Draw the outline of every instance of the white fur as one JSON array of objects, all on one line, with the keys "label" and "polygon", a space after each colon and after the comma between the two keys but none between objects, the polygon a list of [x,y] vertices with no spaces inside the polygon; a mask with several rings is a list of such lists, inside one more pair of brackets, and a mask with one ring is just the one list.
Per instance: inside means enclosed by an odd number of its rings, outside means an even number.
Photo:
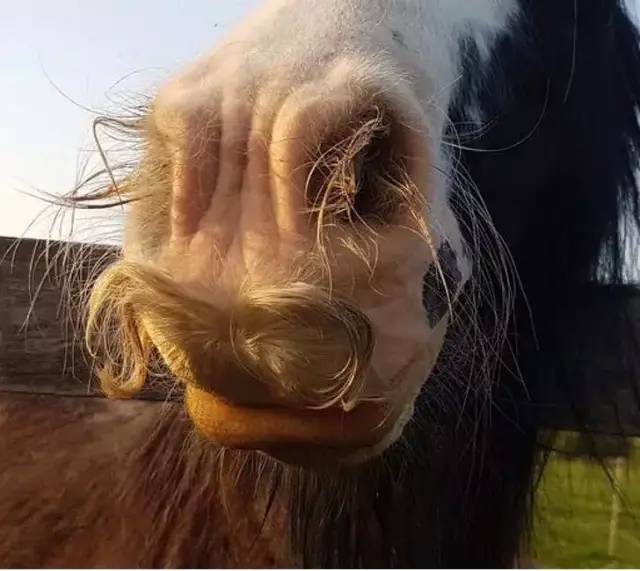
[{"label": "white fur", "polygon": [[[232,33],[216,53],[236,52],[240,57],[240,62],[234,58],[226,62],[241,74],[267,68],[273,73],[276,68],[286,69],[293,83],[312,69],[327,62],[335,55],[359,54],[365,64],[376,60],[380,54],[388,54],[405,66],[408,73],[415,73],[417,81],[428,79],[423,85],[415,84],[416,90],[423,91],[425,108],[434,103],[445,110],[462,73],[458,42],[463,37],[471,38],[477,46],[482,59],[488,58],[496,38],[506,28],[517,12],[517,0],[268,0],[257,12]],[[239,71],[237,65],[244,62],[251,68]]]},{"label": "white fur", "polygon": [[[292,90],[315,79],[329,68],[343,66],[347,80],[357,76],[394,88],[404,83],[424,109],[434,150],[433,160],[439,170],[447,172],[450,168],[442,149],[442,134],[447,122],[447,110],[464,70],[459,51],[461,37],[475,41],[482,59],[488,58],[497,36],[504,31],[517,13],[517,0],[267,0],[264,5],[246,20],[213,52],[198,62],[164,94],[166,101],[177,97],[178,105],[184,105],[185,90],[195,106],[212,99],[212,93],[222,87],[237,97],[252,98],[269,82],[269,90]],[[452,242],[461,260],[462,249],[458,230],[447,203],[448,185],[447,177],[440,176],[431,206],[441,234]],[[190,80],[186,89],[178,87],[195,75],[198,79],[198,93],[193,88]],[[465,70],[481,76],[482,70]]]}]

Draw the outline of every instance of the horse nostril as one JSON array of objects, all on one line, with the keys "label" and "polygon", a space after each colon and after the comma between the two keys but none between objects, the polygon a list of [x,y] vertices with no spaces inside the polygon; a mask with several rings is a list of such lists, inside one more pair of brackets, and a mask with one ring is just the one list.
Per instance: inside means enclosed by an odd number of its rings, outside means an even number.
[{"label": "horse nostril", "polygon": [[419,199],[416,186],[411,177],[411,166],[406,158],[411,156],[411,150],[408,146],[407,128],[398,121],[391,109],[383,103],[372,102],[362,109],[335,122],[321,139],[307,151],[310,168],[305,188],[306,203],[313,217],[322,224],[355,224],[380,225],[397,222],[404,207],[414,203]]},{"label": "horse nostril", "polygon": [[384,116],[372,123],[370,133],[364,133],[367,137],[361,149],[358,149],[353,161],[354,191],[353,207],[357,214],[364,216],[375,213],[379,203],[372,199],[373,193],[366,191],[386,181],[393,176],[392,171],[400,165],[393,165],[393,144],[391,140],[391,127],[388,117]]},{"label": "horse nostril", "polygon": [[425,133],[418,127],[420,123],[403,108],[402,101],[389,100],[377,93],[373,94],[342,88],[322,97],[298,97],[294,103],[285,103],[274,127],[274,141],[284,143],[272,145],[271,158],[281,169],[289,183],[284,201],[296,201],[307,217],[320,226],[361,225],[376,226],[400,223],[404,220],[403,213],[410,209],[415,211],[425,194],[424,173],[428,171],[426,164],[428,154]]},{"label": "horse nostril", "polygon": [[310,169],[305,190],[307,204],[314,215],[329,222],[372,222],[391,223],[398,209],[398,201],[394,201],[391,193],[403,178],[406,168],[402,163],[400,149],[401,141],[390,111],[376,105],[372,106],[340,123],[309,152]]}]

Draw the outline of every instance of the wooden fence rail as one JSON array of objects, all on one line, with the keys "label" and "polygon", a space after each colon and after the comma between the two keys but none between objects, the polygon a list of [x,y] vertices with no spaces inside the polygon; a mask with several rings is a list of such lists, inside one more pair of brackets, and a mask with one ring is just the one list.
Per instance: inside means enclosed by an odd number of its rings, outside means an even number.
[{"label": "wooden fence rail", "polygon": [[[12,238],[0,238],[0,395],[45,394],[73,397],[102,398],[82,348],[82,343],[67,317],[66,311],[67,293],[61,286],[71,267],[78,277],[76,283],[87,280],[96,267],[106,263],[115,251],[104,246],[87,248],[81,245],[25,239],[18,243]],[[567,327],[566,342],[570,343],[575,359],[561,366],[570,369],[571,386],[550,381],[548,391],[532,399],[531,406],[538,407],[545,426],[551,429],[573,430],[585,424],[594,432],[640,436],[640,376],[638,370],[639,354],[633,363],[617,361],[612,346],[612,335],[608,327],[611,314],[605,303],[599,312],[585,312],[585,316],[577,315]],[[631,291],[623,305],[635,330],[640,334],[640,295]],[[584,418],[576,418],[571,401],[577,397],[583,405]],[[160,400],[165,396],[148,390],[137,398],[144,400]]]}]

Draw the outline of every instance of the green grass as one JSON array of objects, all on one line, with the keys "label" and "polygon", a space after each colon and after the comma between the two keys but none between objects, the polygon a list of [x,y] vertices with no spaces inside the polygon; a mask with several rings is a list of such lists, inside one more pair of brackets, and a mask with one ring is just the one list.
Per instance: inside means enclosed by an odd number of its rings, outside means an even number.
[{"label": "green grass", "polygon": [[[535,562],[542,567],[579,568],[619,568],[640,567],[640,441],[634,441],[628,460],[618,465],[619,486],[622,493],[613,553],[609,553],[609,539],[612,516],[613,488],[611,482],[601,465],[584,459],[572,459],[562,454],[553,454],[545,472],[536,500],[533,554]],[[561,436],[561,442],[576,442],[569,433]],[[616,466],[613,460],[606,463],[610,468],[610,475],[616,473]]]}]

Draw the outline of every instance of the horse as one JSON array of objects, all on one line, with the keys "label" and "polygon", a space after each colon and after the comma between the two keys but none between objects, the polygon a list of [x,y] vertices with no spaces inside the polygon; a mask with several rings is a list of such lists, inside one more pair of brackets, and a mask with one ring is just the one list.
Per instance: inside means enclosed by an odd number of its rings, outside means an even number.
[{"label": "horse", "polygon": [[[126,208],[125,244],[99,266],[77,299],[84,319],[86,348],[107,397],[132,399],[88,413],[78,401],[31,409],[19,398],[4,401],[0,482],[0,559],[4,566],[109,567],[512,567],[528,551],[534,490],[544,466],[540,445],[541,414],[548,391],[564,392],[588,432],[583,368],[576,366],[577,341],[596,334],[604,307],[611,322],[609,355],[637,370],[637,334],[624,301],[635,292],[626,268],[635,253],[628,239],[640,224],[640,203],[636,178],[640,140],[640,42],[628,8],[621,0],[539,2],[535,0],[324,0],[268,0],[214,49],[168,80],[150,99],[97,122],[131,143],[131,157],[94,174],[60,201],[62,208]],[[145,408],[135,397],[150,384],[169,394],[161,407]]]}]

